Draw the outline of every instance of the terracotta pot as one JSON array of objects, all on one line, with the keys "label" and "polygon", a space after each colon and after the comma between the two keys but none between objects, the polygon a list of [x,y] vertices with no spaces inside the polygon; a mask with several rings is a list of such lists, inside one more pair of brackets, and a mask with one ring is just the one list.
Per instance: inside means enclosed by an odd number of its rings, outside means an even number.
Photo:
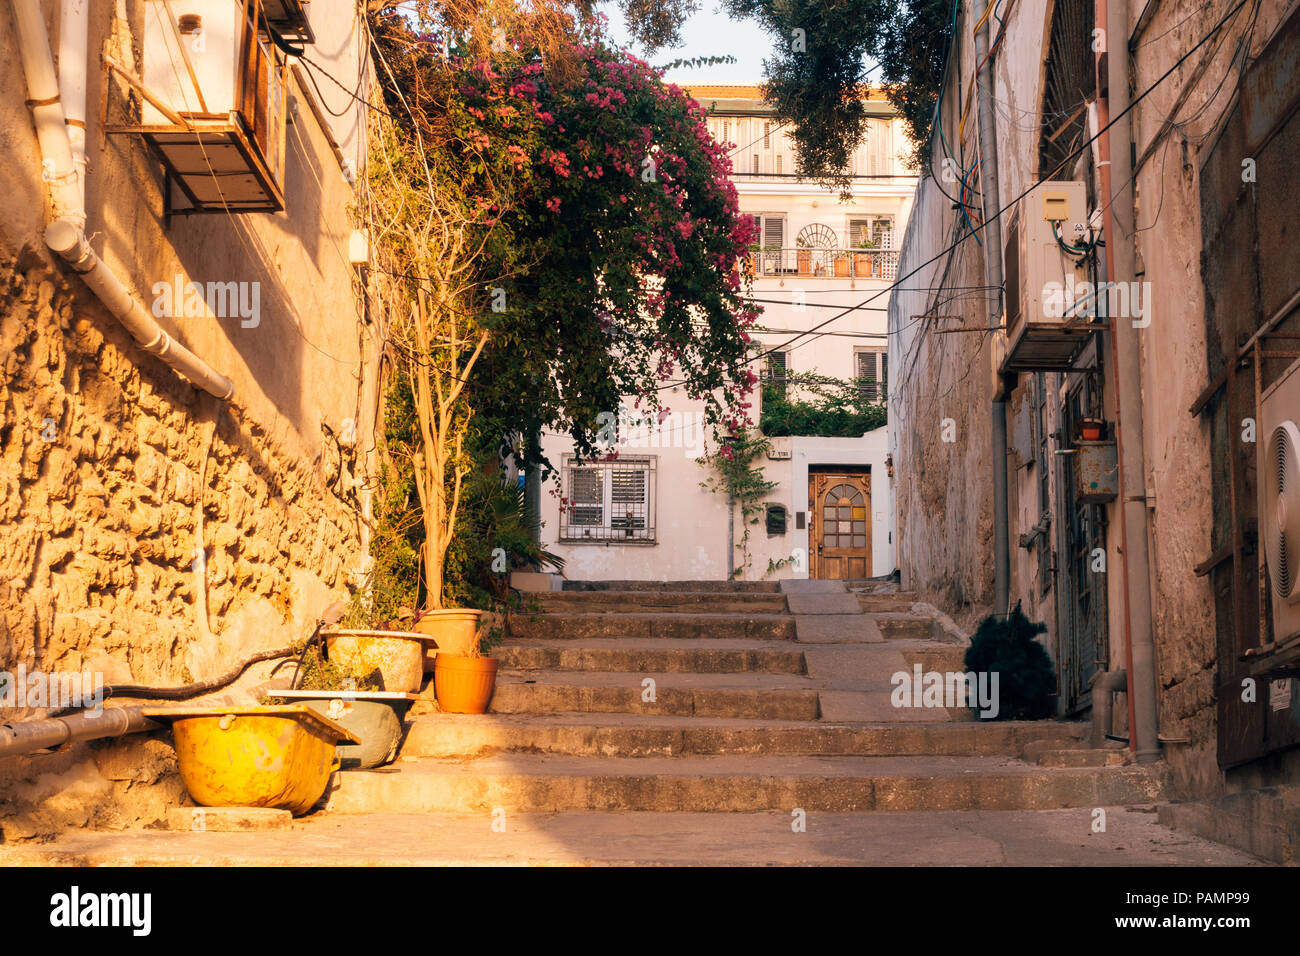
[{"label": "terracotta pot", "polygon": [[382,691],[419,692],[423,679],[424,642],[418,633],[346,630],[322,631],[328,657],[345,670],[360,676],[367,676],[378,670]]},{"label": "terracotta pot", "polygon": [[1088,441],[1096,441],[1100,439],[1101,435],[1101,431],[1100,427],[1094,426],[1083,426],[1082,431],[1082,439]]},{"label": "terracotta pot", "polygon": [[485,712],[494,690],[498,661],[492,658],[471,658],[454,656],[443,653],[436,658],[434,677],[436,697],[441,710],[448,713],[481,714]]},{"label": "terracotta pot", "polygon": [[465,656],[473,649],[476,634],[483,612],[477,610],[457,608],[426,612],[413,626],[416,631],[433,639],[437,648],[426,648],[423,667],[426,673],[434,671],[434,660],[440,652],[458,656]]}]

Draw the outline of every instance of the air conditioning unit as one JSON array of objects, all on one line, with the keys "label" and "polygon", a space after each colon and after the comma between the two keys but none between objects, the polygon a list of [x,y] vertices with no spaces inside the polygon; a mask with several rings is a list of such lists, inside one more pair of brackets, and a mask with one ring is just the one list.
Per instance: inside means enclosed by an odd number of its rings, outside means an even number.
[{"label": "air conditioning unit", "polygon": [[1074,355],[1092,333],[1088,316],[1093,303],[1081,301],[1076,293],[1088,274],[1060,244],[1077,245],[1087,240],[1088,232],[1085,185],[1081,182],[1048,182],[1039,183],[1020,200],[1010,219],[1004,251],[1007,339],[1005,357],[1001,366],[1001,372],[1068,369]]},{"label": "air conditioning unit", "polygon": [[299,0],[146,0],[142,82],[145,94],[138,131],[167,171],[167,212],[282,211],[286,105],[285,56],[272,44],[269,29],[302,39],[312,35]]},{"label": "air conditioning unit", "polygon": [[1258,470],[1260,532],[1265,550],[1272,602],[1274,641],[1282,643],[1300,634],[1300,518],[1300,403],[1300,361],[1296,361],[1262,393],[1259,414]]}]

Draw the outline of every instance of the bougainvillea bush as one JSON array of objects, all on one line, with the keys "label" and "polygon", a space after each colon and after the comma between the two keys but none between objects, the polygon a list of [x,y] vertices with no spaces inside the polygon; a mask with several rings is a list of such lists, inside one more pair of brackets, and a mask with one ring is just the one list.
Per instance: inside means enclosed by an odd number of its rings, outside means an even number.
[{"label": "bougainvillea bush", "polygon": [[611,50],[591,28],[576,26],[570,37],[534,42],[523,19],[509,35],[486,26],[454,38],[396,15],[376,21],[386,101],[372,123],[368,198],[395,369],[410,379],[418,426],[406,440],[393,440],[386,453],[411,463],[426,527],[425,575],[432,606],[438,606],[442,561],[456,524],[469,428],[508,447],[527,465],[542,460],[534,438],[545,428],[568,431],[582,457],[601,452],[601,427],[628,397],[648,414],[660,412],[672,385],[704,403],[709,422],[736,429],[746,422],[756,378],[747,366],[748,331],[757,314],[747,302],[740,263],[753,237],[752,220],[740,214],[725,149],[710,138],[702,108],[643,62]]}]

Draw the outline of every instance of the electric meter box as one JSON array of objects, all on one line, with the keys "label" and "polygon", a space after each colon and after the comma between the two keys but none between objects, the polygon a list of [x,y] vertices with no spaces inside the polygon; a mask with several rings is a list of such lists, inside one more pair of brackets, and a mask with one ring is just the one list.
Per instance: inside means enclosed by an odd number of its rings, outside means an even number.
[{"label": "electric meter box", "polygon": [[1113,501],[1118,497],[1119,490],[1117,454],[1115,441],[1080,441],[1074,443],[1075,454],[1073,464],[1074,490],[1076,500],[1081,503],[1098,504]]}]

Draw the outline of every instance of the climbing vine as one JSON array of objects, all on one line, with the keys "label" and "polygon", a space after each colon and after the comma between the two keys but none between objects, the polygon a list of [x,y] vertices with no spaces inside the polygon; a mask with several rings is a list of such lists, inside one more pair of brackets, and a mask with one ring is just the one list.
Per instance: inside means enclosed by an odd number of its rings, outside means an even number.
[{"label": "climbing vine", "polygon": [[757,525],[764,510],[762,501],[778,484],[765,478],[762,468],[753,464],[771,449],[771,443],[759,432],[741,429],[724,441],[718,451],[698,458],[697,463],[710,469],[710,475],[699,485],[706,490],[727,495],[733,507],[739,507],[743,532],[740,541],[732,544],[740,553],[741,560],[732,571],[731,579],[739,579],[750,564],[749,542],[752,525]]}]

